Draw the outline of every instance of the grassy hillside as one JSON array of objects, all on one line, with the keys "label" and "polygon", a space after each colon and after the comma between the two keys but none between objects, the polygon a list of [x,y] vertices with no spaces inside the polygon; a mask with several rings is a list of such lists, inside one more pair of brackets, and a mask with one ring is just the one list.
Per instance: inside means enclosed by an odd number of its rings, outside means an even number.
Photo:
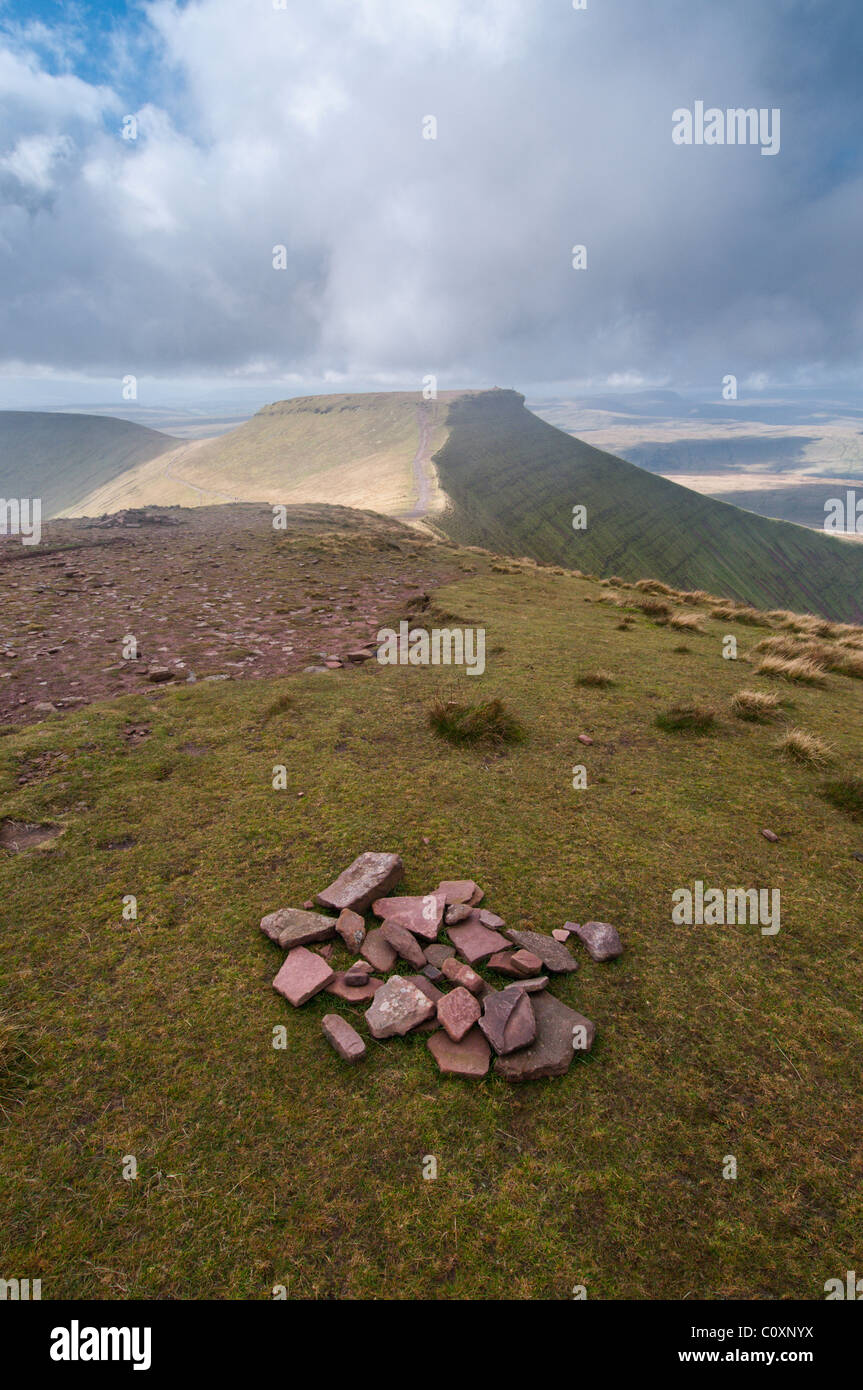
[{"label": "grassy hillside", "polygon": [[[292,1298],[568,1298],[580,1282],[592,1298],[823,1298],[824,1280],[860,1265],[862,1099],[856,1078],[863,965],[859,944],[863,829],[821,796],[823,772],[781,757],[775,745],[789,722],[830,744],[835,771],[863,772],[861,682],[829,672],[821,685],[792,685],[756,674],[745,649],[765,635],[741,625],[738,662],[720,655],[729,620],[689,606],[704,631],[657,626],[637,591],[464,555],[460,579],[432,595],[430,620],[485,624],[490,662],[482,679],[420,667],[366,666],[323,674],[191,685],[123,697],[0,738],[2,814],[64,832],[40,850],[0,855],[0,1007],[6,1015],[0,1237],[8,1270],[43,1280],[43,1298],[261,1298],[282,1283]],[[323,995],[294,1011],[270,988],[282,955],[257,929],[262,913],[304,901],[365,848],[400,851],[408,868],[404,892],[420,893],[443,877],[475,877],[509,925],[548,930],[568,919],[613,921],[626,943],[621,959],[554,978],[553,992],[597,1023],[597,1045],[561,1079],[516,1088],[491,1075],[478,1085],[441,1077],[421,1036],[377,1044],[360,1067],[347,1068],[323,1042],[319,1018],[334,1007],[362,1027],[362,1013]],[[526,726],[526,741],[505,752],[450,748],[426,724],[433,695],[448,688],[470,699],[499,695]],[[782,930],[672,925],[671,894],[694,882],[782,890]],[[333,603],[369,556],[350,534],[286,538],[270,574],[290,605],[301,559]],[[666,733],[655,718],[681,699],[702,702],[707,691],[717,722],[704,736]],[[786,700],[767,726],[734,718],[730,702],[743,685]],[[272,790],[273,764],[287,765],[288,791]],[[137,895],[138,921],[122,920],[122,898]],[[438,1157],[438,1180],[423,1181],[423,1157]],[[138,1157],[138,1180],[123,1180],[124,1155]],[[573,765],[586,766],[588,787],[572,789]],[[287,1028],[287,1050],[272,1049],[274,1026]],[[737,1157],[737,1180],[722,1178],[727,1154]],[[603,669],[612,685],[579,683]]]},{"label": "grassy hillside", "polygon": [[[428,431],[427,452],[428,458],[445,440],[444,423],[449,396],[434,404],[424,404],[416,393],[391,393],[309,397],[277,402],[260,410],[250,421],[215,440],[196,445],[176,458],[167,473],[157,465],[136,469],[111,487],[99,489],[81,502],[74,513],[91,515],[132,505],[195,505],[228,499],[290,504],[321,502],[370,509],[390,515],[405,515],[416,503],[418,489],[413,465],[422,427]],[[441,506],[440,496],[434,487],[427,501],[432,511]]]},{"label": "grassy hillside", "polygon": [[[787,607],[852,621],[863,617],[863,548],[783,522],[769,520],[695,493],[573,439],[524,409],[523,398],[514,392],[490,392],[456,401],[449,407],[449,437],[436,459],[440,482],[451,503],[437,524],[450,539],[609,576],[616,575],[632,580],[650,575],[680,588],[704,588],[766,607]],[[578,503],[587,507],[587,530],[572,530],[572,507]]]},{"label": "grassy hillside", "polygon": [[164,454],[179,443],[168,435],[128,421],[108,417],[69,413],[0,411],[0,497],[41,497],[44,516],[54,516],[74,506],[90,493],[143,462]]}]

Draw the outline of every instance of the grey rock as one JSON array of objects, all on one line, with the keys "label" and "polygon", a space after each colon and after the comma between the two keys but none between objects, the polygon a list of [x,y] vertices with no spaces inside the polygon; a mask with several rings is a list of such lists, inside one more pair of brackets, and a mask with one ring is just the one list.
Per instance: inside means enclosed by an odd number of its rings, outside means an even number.
[{"label": "grey rock", "polygon": [[549,936],[534,932],[503,928],[503,934],[518,946],[531,952],[538,957],[546,968],[555,973],[565,973],[574,971],[578,968],[577,963],[566,946]]},{"label": "grey rock", "polygon": [[319,905],[340,911],[347,908],[359,913],[364,912],[376,898],[386,896],[404,877],[404,867],[399,854],[366,852],[357,857],[349,867],[339,875],[336,880],[315,897]]},{"label": "grey rock", "polygon": [[269,914],[262,919],[260,925],[261,931],[284,949],[288,949],[328,940],[333,937],[336,927],[336,920],[319,914],[291,908],[285,908]]},{"label": "grey rock", "polygon": [[618,932],[612,925],[602,922],[588,922],[582,925],[575,926],[574,933],[583,943],[594,961],[601,962],[619,957],[624,949]]}]

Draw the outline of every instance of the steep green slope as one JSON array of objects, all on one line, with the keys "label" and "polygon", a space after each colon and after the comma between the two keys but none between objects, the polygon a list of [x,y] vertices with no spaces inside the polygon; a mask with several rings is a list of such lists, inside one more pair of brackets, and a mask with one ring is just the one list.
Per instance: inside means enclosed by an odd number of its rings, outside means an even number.
[{"label": "steep green slope", "polygon": [[177,446],[180,442],[169,435],[117,418],[57,412],[0,411],[0,497],[41,497],[44,516],[52,516],[74,505],[89,493],[128,470]]},{"label": "steep green slope", "polygon": [[[609,576],[615,574],[630,580],[652,576],[680,588],[703,588],[766,608],[781,607],[814,612],[839,620],[856,621],[863,615],[863,547],[782,522],[766,519],[688,490],[562,433],[525,409],[522,396],[513,391],[495,391],[454,401],[449,408],[449,438],[435,458],[441,486],[450,499],[450,507],[436,523],[451,540]],[[587,528],[576,531],[572,527],[573,506],[587,507]]]}]

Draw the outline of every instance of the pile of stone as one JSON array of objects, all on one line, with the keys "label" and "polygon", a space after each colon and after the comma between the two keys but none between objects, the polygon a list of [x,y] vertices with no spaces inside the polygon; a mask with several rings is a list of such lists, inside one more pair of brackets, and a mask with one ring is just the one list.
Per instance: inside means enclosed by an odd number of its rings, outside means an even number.
[{"label": "pile of stone", "polygon": [[[603,922],[567,923],[550,934],[509,929],[502,918],[480,906],[485,893],[473,880],[445,880],[425,896],[391,896],[405,874],[399,855],[366,852],[302,909],[285,908],[263,917],[261,931],[288,953],[272,984],[296,1008],[323,991],[349,1004],[365,1006],[365,1024],[372,1038],[382,1040],[415,1032],[428,1033],[427,1045],[441,1072],[462,1077],[483,1077],[495,1054],[494,1072],[512,1082],[564,1075],[576,1054],[592,1048],[596,1025],[548,992],[549,975],[578,969],[568,945],[573,938],[581,941],[594,961],[606,961],[621,955],[622,945],[615,927]],[[321,1021],[325,1037],[347,1063],[366,1057],[366,1042],[344,1017],[330,1012]],[[330,965],[336,936],[354,959],[347,970],[337,971]],[[509,982],[497,989],[475,967],[483,967]],[[400,960],[414,969],[414,974],[392,973]],[[370,909],[379,924],[369,928],[364,916]],[[326,916],[312,910],[316,904],[339,915]]]}]

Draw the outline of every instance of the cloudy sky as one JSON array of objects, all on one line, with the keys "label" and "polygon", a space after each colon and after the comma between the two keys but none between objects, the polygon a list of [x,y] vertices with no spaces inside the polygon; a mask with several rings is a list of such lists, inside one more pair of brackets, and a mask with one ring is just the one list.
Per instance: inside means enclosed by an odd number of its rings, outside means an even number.
[{"label": "cloudy sky", "polygon": [[[374,386],[414,387],[430,372],[445,386],[495,384],[556,391],[645,384],[709,389],[729,372],[751,387],[862,382],[861,0],[587,0],[586,11],[562,0],[81,0],[0,0],[0,405],[119,398],[122,378],[136,375],[142,403],[259,388],[267,396]],[[672,139],[672,112],[695,104],[781,110],[781,148],[769,157],[758,146],[678,145]],[[572,269],[573,245],[587,246],[587,269]],[[285,269],[272,266],[275,246],[285,246]],[[434,116],[437,139],[422,138]]]}]

